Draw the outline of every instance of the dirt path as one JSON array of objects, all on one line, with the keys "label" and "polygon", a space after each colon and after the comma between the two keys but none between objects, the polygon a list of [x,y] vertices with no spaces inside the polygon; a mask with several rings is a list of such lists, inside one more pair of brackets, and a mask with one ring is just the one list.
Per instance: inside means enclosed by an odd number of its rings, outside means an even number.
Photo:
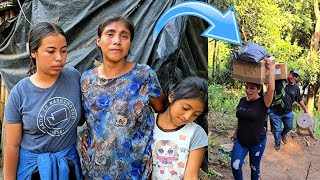
[{"label": "dirt path", "polygon": [[[276,151],[273,149],[274,143],[274,139],[272,133],[268,131],[268,136],[267,145],[261,164],[261,179],[264,180],[315,180],[320,179],[320,142],[309,137],[303,137],[297,136],[294,132],[288,139],[288,143],[281,146],[281,151]],[[221,158],[216,158],[220,156],[213,153],[218,152],[214,149],[210,149],[209,152],[210,152],[209,159],[211,160],[210,164],[212,168],[218,172],[223,175],[223,178],[210,178],[213,179],[233,179],[231,169],[230,167],[224,166],[219,165],[219,161],[221,164]],[[250,179],[250,171],[249,167],[248,156],[244,165],[243,164],[244,179]],[[225,137],[217,137],[223,143],[230,143],[229,139]]]}]

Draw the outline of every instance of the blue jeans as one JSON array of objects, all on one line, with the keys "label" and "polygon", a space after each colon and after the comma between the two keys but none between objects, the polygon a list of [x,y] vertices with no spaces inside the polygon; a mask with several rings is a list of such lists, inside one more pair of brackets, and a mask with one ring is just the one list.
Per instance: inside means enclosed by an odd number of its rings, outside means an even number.
[{"label": "blue jeans", "polygon": [[249,158],[251,170],[251,180],[258,180],[260,176],[260,164],[266,145],[267,137],[265,137],[265,139],[260,143],[254,146],[249,147],[241,145],[238,141],[239,140],[235,139],[233,148],[231,156],[231,164],[233,175],[235,179],[236,180],[243,180],[242,168],[243,162],[245,158],[249,151]]},{"label": "blue jeans", "polygon": [[[273,132],[275,140],[275,143],[278,145],[280,145],[281,141],[281,137],[286,135],[293,127],[293,122],[294,116],[293,112],[287,113],[289,114],[282,115],[278,115],[274,113],[274,112],[270,110],[269,114],[270,118],[273,123],[274,129],[273,127]],[[283,130],[282,128],[282,122],[284,126]]]}]

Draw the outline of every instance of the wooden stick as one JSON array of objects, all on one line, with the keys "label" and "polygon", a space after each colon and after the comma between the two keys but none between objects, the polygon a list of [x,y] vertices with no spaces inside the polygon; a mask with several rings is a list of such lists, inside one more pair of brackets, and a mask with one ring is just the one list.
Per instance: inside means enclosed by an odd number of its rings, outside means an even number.
[{"label": "wooden stick", "polygon": [[16,16],[16,14],[14,10],[12,8],[10,11],[10,18],[12,18]]},{"label": "wooden stick", "polygon": [[2,79],[1,84],[1,88],[0,101],[1,103],[5,103],[5,87]]},{"label": "wooden stick", "polygon": [[6,104],[8,99],[9,93],[5,86],[4,85],[5,89],[5,93],[4,91],[5,95],[4,104]]},{"label": "wooden stick", "polygon": [[307,175],[305,179],[306,180],[308,179],[308,177],[311,167],[311,163],[310,161],[309,166],[307,171]]},{"label": "wooden stick", "polygon": [[5,12],[5,21],[10,18],[10,12],[11,11],[7,10]]}]

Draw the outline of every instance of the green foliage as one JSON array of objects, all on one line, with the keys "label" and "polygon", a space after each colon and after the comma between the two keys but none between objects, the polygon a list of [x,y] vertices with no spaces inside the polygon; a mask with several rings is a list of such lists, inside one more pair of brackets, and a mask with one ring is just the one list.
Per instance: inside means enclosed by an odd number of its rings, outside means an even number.
[{"label": "green foliage", "polygon": [[[209,0],[208,2],[219,8],[223,12],[233,4],[235,5],[235,8],[242,40],[245,42],[253,42],[265,47],[268,52],[276,58],[276,62],[286,62],[289,70],[296,69],[300,69],[300,79],[299,83],[303,85],[320,83],[320,51],[314,52],[310,50],[311,43],[315,28],[315,19],[313,1],[307,0],[222,0]],[[217,41],[218,48],[214,49],[213,44],[214,40],[209,40],[208,58],[209,60],[209,80],[212,84],[209,88],[209,92],[214,90],[214,94],[209,95],[210,101],[209,105],[219,117],[227,118],[234,121],[235,117],[235,108],[241,95],[237,94],[229,90],[238,89],[242,85],[232,79],[232,58],[229,52],[234,49],[240,49],[240,47],[219,41]],[[229,125],[221,123],[216,125],[220,128],[217,128],[218,131],[225,132]],[[218,57],[213,60],[213,56],[215,49]],[[316,132],[317,136],[320,136],[320,132]],[[212,66],[214,60],[216,66]]]},{"label": "green foliage", "polygon": [[215,169],[209,168],[208,171],[208,176],[210,179],[214,179],[217,180],[221,179],[221,175],[214,170]]},{"label": "green foliage", "polygon": [[[222,135],[227,135],[229,131],[234,129],[235,127],[236,118],[235,114],[236,112],[236,108],[241,97],[245,96],[244,95],[242,91],[229,89],[227,87],[217,84],[210,84],[208,88],[209,93],[208,96],[209,97],[208,106],[213,117],[212,126],[213,127],[212,131]],[[227,121],[221,120],[223,119],[227,119]]]},{"label": "green foliage", "polygon": [[[230,54],[230,52],[233,48],[233,46],[228,43],[212,40],[214,39],[209,39],[208,50],[208,60],[209,72],[208,70],[209,76],[213,82],[214,82],[218,84],[226,84],[233,85],[236,83],[235,82],[232,78],[232,64],[233,58]],[[215,65],[213,68],[213,52],[214,42],[217,42],[218,49],[219,59],[215,59]],[[215,69],[215,73],[212,73],[213,69]]]},{"label": "green foliage", "polygon": [[215,148],[220,145],[220,144],[219,140],[212,138],[214,139],[209,139],[209,146]]},{"label": "green foliage", "polygon": [[208,3],[213,5],[218,8],[221,12],[225,12],[229,7],[230,9],[230,7],[233,2],[233,0],[209,0]]},{"label": "green foliage", "polygon": [[[316,81],[316,74],[320,74],[320,68],[312,68],[315,67],[319,67],[320,63],[318,59],[320,59],[320,55],[310,55],[309,50],[311,39],[314,29],[313,1],[307,0],[258,0],[213,0],[208,1],[224,12],[231,4],[235,5],[240,32],[243,41],[252,42],[256,43],[266,48],[268,52],[276,58],[276,62],[287,62],[289,69],[294,68],[299,68],[303,75],[302,77],[305,82]],[[231,60],[229,51],[235,48],[235,46],[225,43],[219,42],[218,57],[220,63],[218,68],[219,72],[213,76],[213,80],[217,83],[229,84],[233,85],[235,83],[231,79],[231,68],[230,64]],[[209,49],[209,64],[212,68],[212,60],[213,48]]]},{"label": "green foliage", "polygon": [[210,84],[208,88],[209,94],[209,100],[208,107],[211,109],[216,112],[220,112],[229,114],[234,112],[235,108],[237,105],[241,97],[243,97],[244,94],[238,91],[230,89],[227,89],[227,87],[222,85],[216,84]]}]

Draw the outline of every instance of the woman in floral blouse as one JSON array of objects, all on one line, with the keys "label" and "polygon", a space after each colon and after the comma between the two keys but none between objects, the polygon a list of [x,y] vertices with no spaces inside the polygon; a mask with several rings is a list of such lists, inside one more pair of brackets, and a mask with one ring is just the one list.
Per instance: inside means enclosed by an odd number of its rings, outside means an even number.
[{"label": "woman in floral blouse", "polygon": [[155,72],[149,66],[130,62],[125,59],[128,53],[134,34],[134,26],[130,21],[122,17],[114,17],[106,20],[98,26],[98,37],[96,42],[102,53],[103,57],[103,65],[84,72],[81,78],[81,87],[86,120],[88,127],[88,132],[84,137],[82,142],[84,174],[88,179],[146,179],[150,172],[150,162],[152,137],[153,133],[154,119],[153,110],[158,112],[163,110],[162,101],[163,97],[161,88]]}]

